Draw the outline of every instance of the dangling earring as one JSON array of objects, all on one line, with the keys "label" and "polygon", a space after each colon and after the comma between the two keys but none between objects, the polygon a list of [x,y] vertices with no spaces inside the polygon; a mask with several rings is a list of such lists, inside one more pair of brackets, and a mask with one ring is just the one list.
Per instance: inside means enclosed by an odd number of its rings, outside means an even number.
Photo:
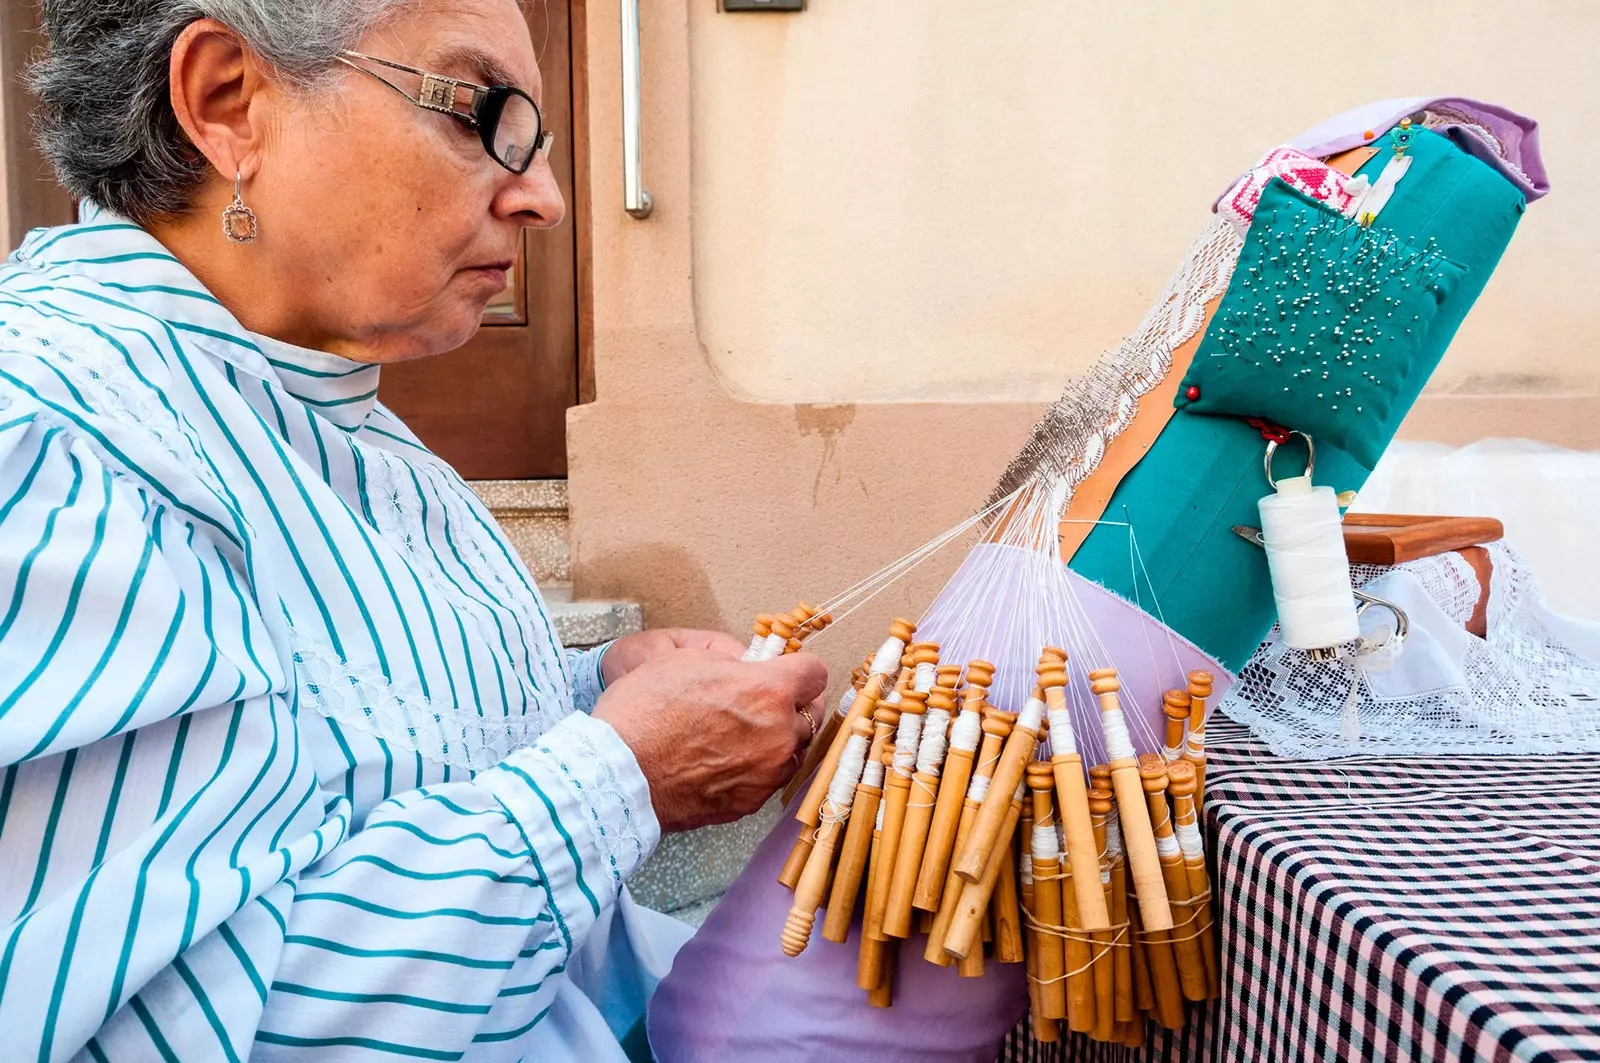
[{"label": "dangling earring", "polygon": [[249,243],[254,241],[259,233],[256,215],[242,200],[242,175],[236,170],[235,193],[232,203],[222,212],[222,227],[225,237],[232,243]]}]

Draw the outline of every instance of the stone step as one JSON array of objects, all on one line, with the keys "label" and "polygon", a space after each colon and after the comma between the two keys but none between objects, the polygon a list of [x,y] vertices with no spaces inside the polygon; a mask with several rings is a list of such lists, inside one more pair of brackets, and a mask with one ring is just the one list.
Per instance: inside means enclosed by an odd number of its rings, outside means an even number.
[{"label": "stone step", "polygon": [[593,646],[643,630],[643,608],[638,602],[613,600],[573,600],[571,585],[566,583],[547,583],[540,587],[557,634],[564,646],[578,648]]},{"label": "stone step", "polygon": [[540,586],[568,582],[571,578],[569,539],[567,482],[563,480],[530,480],[526,481],[473,481],[471,486],[491,511]]}]

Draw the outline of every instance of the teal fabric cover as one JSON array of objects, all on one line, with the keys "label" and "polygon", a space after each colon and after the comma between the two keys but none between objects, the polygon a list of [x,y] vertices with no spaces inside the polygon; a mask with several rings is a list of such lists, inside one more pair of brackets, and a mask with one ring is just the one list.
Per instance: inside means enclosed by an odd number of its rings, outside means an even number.
[{"label": "teal fabric cover", "polygon": [[[1259,525],[1258,499],[1269,492],[1262,468],[1263,439],[1241,420],[1177,411],[1146,457],[1122,481],[1105,510],[1104,520],[1131,520],[1149,579],[1135,586],[1125,529],[1097,526],[1069,563],[1075,571],[1139,603],[1232,670],[1241,668],[1274,622],[1275,608],[1263,552],[1230,532],[1233,524]],[[1446,139],[1424,130],[1413,149],[1414,162],[1381,215],[1381,221],[1400,236],[1419,245],[1435,239],[1441,252],[1465,269],[1460,282],[1441,305],[1377,439],[1381,453],[1418,396],[1505,249],[1526,205],[1522,194],[1491,167],[1461,151]],[[1361,488],[1375,461],[1366,465],[1328,443],[1318,447],[1314,481],[1341,491]],[[1299,449],[1291,444],[1280,454],[1279,476],[1298,473]],[[1386,160],[1380,153],[1361,170],[1375,180]]]},{"label": "teal fabric cover", "polygon": [[1391,230],[1383,217],[1366,229],[1275,177],[1263,190],[1231,284],[1175,396],[1174,405],[1191,413],[1263,418],[1343,449],[1364,464],[1375,464],[1386,441],[1382,431],[1441,304],[1458,285],[1463,269],[1440,254],[1430,241],[1419,248]]}]

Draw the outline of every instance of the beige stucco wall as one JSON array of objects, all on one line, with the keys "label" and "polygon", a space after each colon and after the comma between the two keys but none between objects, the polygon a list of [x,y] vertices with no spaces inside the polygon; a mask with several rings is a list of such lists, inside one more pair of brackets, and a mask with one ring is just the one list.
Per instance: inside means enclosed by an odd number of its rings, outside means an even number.
[{"label": "beige stucco wall", "polygon": [[976,6],[968,0],[818,0],[803,16],[728,16],[709,1],[689,5],[694,295],[700,337],[719,376],[736,394],[772,402],[1044,400],[1134,326],[1204,220],[1211,198],[1261,152],[1342,109],[1382,98],[1448,91],[1504,103],[1540,119],[1557,193],[1529,213],[1509,254],[1434,380],[1434,393],[1600,393],[1591,276],[1600,241],[1600,82],[1593,73],[1593,43],[1600,38],[1600,5],[1582,2],[1406,2],[1355,0],[1330,7],[1287,6],[1256,0],[1088,5],[1037,0]]}]

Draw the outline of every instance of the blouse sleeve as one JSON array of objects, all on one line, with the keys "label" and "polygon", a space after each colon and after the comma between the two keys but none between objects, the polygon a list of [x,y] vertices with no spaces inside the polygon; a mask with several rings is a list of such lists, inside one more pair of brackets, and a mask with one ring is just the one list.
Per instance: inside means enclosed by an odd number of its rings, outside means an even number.
[{"label": "blouse sleeve", "polygon": [[347,800],[316,777],[290,688],[248,588],[249,554],[225,523],[211,525],[150,485],[114,475],[76,425],[49,408],[0,409],[0,1030],[43,1060],[86,1054],[98,1060],[384,1057],[455,1059],[479,1046],[510,1045],[546,1017],[572,955],[659,836],[645,782],[629,750],[603,721],[573,713],[528,747],[473,778],[400,794],[376,807],[357,832]]}]

